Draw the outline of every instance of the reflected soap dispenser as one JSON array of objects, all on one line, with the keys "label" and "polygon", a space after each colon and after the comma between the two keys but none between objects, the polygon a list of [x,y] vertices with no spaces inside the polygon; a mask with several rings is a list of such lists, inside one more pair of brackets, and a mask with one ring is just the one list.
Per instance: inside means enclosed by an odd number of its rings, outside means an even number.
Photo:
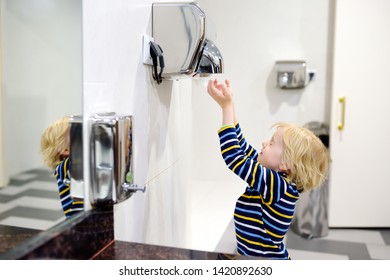
[{"label": "reflected soap dispenser", "polygon": [[83,164],[83,120],[82,115],[71,115],[70,118],[70,134],[70,167],[69,171],[70,179],[70,183],[71,187],[70,192],[71,197],[75,200],[82,199],[84,198],[84,187]]},{"label": "reflected soap dispenser", "polygon": [[90,161],[91,191],[91,205],[94,207],[101,207],[121,202],[129,198],[135,191],[145,191],[145,187],[141,187],[134,184],[133,163],[133,147],[132,138],[133,134],[132,125],[132,116],[123,116],[111,113],[107,113],[97,114],[90,118],[90,148],[91,146]]}]

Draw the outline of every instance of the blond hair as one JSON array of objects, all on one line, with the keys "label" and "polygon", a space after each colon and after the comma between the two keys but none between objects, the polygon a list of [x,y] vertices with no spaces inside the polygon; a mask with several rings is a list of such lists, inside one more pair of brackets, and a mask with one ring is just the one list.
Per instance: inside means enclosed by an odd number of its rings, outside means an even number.
[{"label": "blond hair", "polygon": [[64,150],[69,149],[68,137],[69,121],[70,120],[69,116],[66,116],[56,121],[48,127],[46,128],[41,137],[41,153],[43,161],[50,169],[54,170],[59,163],[63,160],[61,154]]},{"label": "blond hair", "polygon": [[288,164],[290,171],[287,177],[296,184],[299,190],[303,192],[307,191],[319,186],[323,183],[327,176],[329,166],[330,158],[328,150],[320,139],[311,131],[306,128],[286,123],[277,123],[272,127],[281,128],[284,130],[283,137],[284,147],[283,162]]}]

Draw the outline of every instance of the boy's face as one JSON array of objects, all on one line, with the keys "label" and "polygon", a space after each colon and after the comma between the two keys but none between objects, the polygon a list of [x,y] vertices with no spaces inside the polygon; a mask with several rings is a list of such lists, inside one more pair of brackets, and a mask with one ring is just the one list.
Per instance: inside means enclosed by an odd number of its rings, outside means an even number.
[{"label": "boy's face", "polygon": [[278,128],[273,135],[271,139],[267,141],[262,143],[262,148],[258,155],[258,162],[265,167],[272,169],[276,171],[286,171],[286,168],[282,165],[282,161],[284,149],[283,138],[284,128]]}]

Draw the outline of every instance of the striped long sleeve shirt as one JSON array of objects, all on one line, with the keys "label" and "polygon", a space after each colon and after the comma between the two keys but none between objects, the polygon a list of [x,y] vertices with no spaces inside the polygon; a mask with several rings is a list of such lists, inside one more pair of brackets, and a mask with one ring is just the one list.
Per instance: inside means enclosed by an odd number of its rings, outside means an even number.
[{"label": "striped long sleeve shirt", "polygon": [[258,152],[250,145],[246,141],[242,134],[239,124],[223,126],[218,132],[222,156],[228,168],[231,170],[248,184],[244,193],[238,198],[234,213],[234,218],[238,253],[242,255],[248,255],[268,258],[273,259],[290,259],[289,254],[283,242],[283,240],[286,234],[294,214],[295,205],[299,197],[299,193],[295,185],[289,181],[284,173],[272,170],[261,165],[257,160]]},{"label": "striped long sleeve shirt", "polygon": [[59,193],[62,207],[66,218],[69,218],[78,212],[83,211],[83,200],[73,200],[70,193],[70,183],[69,170],[70,162],[69,158],[67,158],[60,162],[56,167],[54,174],[57,180],[58,188]]}]

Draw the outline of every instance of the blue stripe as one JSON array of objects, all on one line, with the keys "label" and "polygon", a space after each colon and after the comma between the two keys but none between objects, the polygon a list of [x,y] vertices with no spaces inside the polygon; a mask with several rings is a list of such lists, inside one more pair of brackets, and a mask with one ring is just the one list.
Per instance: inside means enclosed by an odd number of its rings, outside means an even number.
[{"label": "blue stripe", "polygon": [[[259,211],[251,210],[247,210],[240,207],[236,207],[236,210],[238,210],[242,212],[249,213],[259,216],[261,218],[262,216],[260,212]],[[252,216],[248,216],[251,218],[252,218]]]},{"label": "blue stripe", "polygon": [[295,189],[291,186],[293,185],[288,184],[288,188],[292,193],[294,195],[298,197],[299,195],[299,191],[298,193],[297,189]]},{"label": "blue stripe", "polygon": [[[260,176],[257,176],[256,181],[257,179],[257,186],[256,190],[259,192],[260,192],[261,184],[261,182],[263,178],[263,168],[261,164],[259,164],[258,167],[259,170],[260,168]],[[255,176],[257,174],[256,172]],[[262,197],[262,194],[261,195]]]},{"label": "blue stripe", "polygon": [[240,155],[240,151],[238,151],[236,152],[225,157],[224,156],[224,160],[227,160],[238,155],[239,153]]},{"label": "blue stripe", "polygon": [[237,135],[233,132],[230,132],[228,133],[221,136],[220,136],[219,140],[220,138],[220,141],[227,137],[227,136],[232,135]]},{"label": "blue stripe", "polygon": [[[277,201],[279,201],[280,197],[280,191],[281,187],[280,182],[280,178],[279,174],[276,174],[277,179],[278,183],[278,187],[276,192],[277,198],[276,202]],[[275,189],[274,187],[274,191],[275,193]]]},{"label": "blue stripe", "polygon": [[287,227],[283,229],[278,227],[277,227],[270,222],[269,222],[265,219],[263,219],[263,222],[268,226],[272,228],[281,232],[286,232],[286,231],[288,227],[286,226]]},{"label": "blue stripe", "polygon": [[[73,202],[71,199],[70,201],[64,204],[62,204],[63,206],[63,208],[67,207]],[[65,209],[63,209],[65,210],[67,209]]]},{"label": "blue stripe", "polygon": [[243,250],[244,249],[240,247],[242,246],[238,246],[237,250],[240,255],[246,256],[248,254]]},{"label": "blue stripe", "polygon": [[285,206],[278,205],[274,205],[280,209],[286,211],[287,211],[287,213],[283,213],[283,214],[290,215],[294,213],[294,209],[283,207]]},{"label": "blue stripe", "polygon": [[[238,228],[236,228],[236,232],[237,231],[243,234],[244,235],[253,237],[258,238],[265,241],[271,242],[273,245],[273,241],[269,238],[267,238],[258,234],[251,233]],[[252,239],[251,239],[252,241],[254,240]]]},{"label": "blue stripe", "polygon": [[241,175],[245,166],[247,160],[248,160],[250,159],[246,159],[242,165],[242,166],[239,171],[238,176],[242,177],[241,176]]}]

